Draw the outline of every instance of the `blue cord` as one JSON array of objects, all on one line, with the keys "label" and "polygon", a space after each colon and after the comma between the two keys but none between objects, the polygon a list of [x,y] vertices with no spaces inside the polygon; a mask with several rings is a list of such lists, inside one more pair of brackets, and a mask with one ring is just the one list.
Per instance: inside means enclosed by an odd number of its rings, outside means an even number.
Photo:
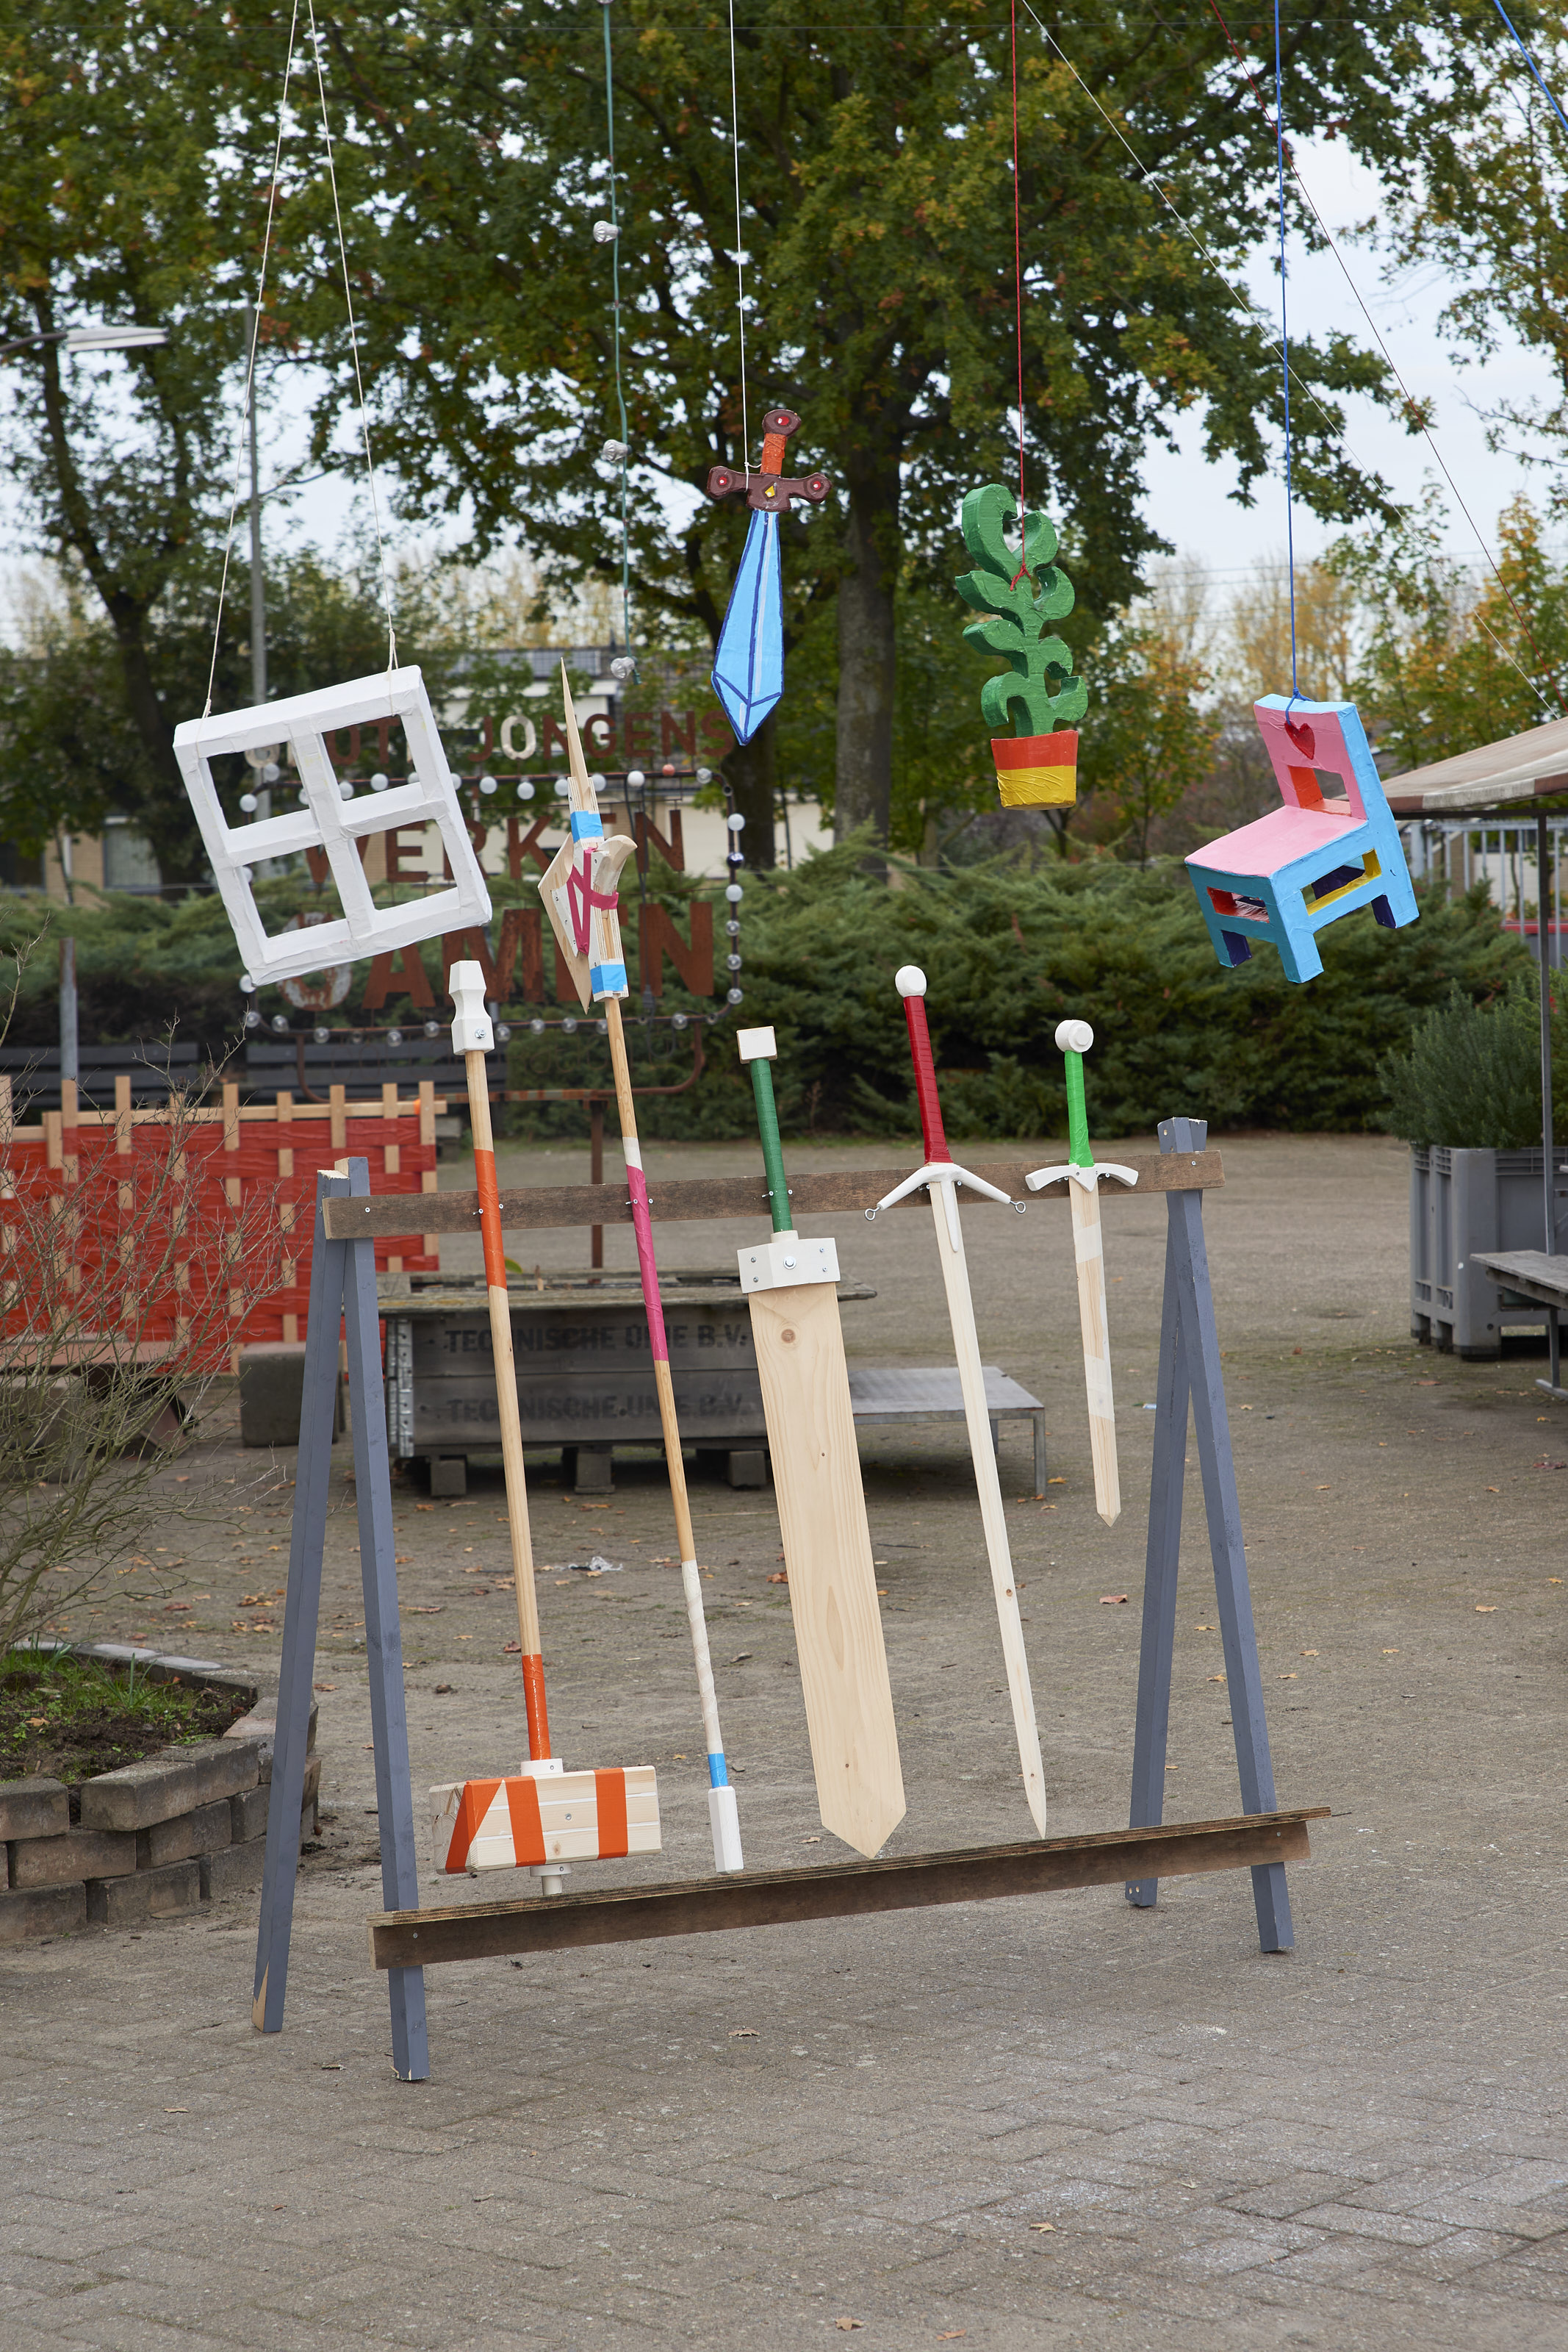
[{"label": "blue cord", "polygon": [[1287,549],[1290,605],[1292,702],[1301,698],[1298,679],[1296,608],[1293,563],[1292,460],[1290,392],[1290,371],[1286,287],[1286,213],[1282,121],[1282,89],[1280,0],[1274,1],[1277,165],[1279,199],[1282,379],[1284,408]]},{"label": "blue cord", "polygon": [[[622,387],[621,348],[622,337],[619,274],[619,225],[617,205],[613,119],[612,53],[611,29],[611,0],[601,0],[604,37],[605,79],[612,225],[616,233],[612,240],[614,370],[622,446],[629,449],[629,425]],[[632,662],[632,677],[637,677],[632,635],[629,578],[629,455],[621,459],[621,486],[622,540],[622,614],[627,653]]]},{"label": "blue cord", "polygon": [[1568,117],[1546,83],[1531,53],[1526,46],[1501,5],[1501,0],[1493,0],[1499,14],[1530,68],[1539,86],[1564,128],[1568,131]]}]

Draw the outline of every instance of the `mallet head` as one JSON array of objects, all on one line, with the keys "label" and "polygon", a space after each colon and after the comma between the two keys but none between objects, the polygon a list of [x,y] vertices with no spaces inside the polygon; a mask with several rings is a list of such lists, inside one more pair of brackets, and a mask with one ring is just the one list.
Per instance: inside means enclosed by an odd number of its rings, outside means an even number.
[{"label": "mallet head", "polygon": [[1055,1044],[1060,1051],[1083,1054],[1091,1049],[1095,1039],[1092,1026],[1087,1022],[1078,1019],[1066,1019],[1058,1024],[1055,1034]]}]

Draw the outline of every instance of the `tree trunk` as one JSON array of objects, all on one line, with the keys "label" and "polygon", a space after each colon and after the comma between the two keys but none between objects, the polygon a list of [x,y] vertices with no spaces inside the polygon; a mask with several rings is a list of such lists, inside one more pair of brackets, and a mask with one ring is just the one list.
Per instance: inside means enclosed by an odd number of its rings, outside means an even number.
[{"label": "tree trunk", "polygon": [[736,745],[722,761],[724,773],[732,789],[736,810],[747,820],[739,844],[749,866],[758,870],[772,868],[776,863],[775,843],[777,707],[745,745]]},{"label": "tree trunk", "polygon": [[887,843],[890,812],[894,708],[896,675],[894,596],[894,557],[897,541],[898,477],[895,466],[890,475],[863,475],[848,482],[849,511],[845,538],[847,567],[839,587],[837,621],[840,672],[837,703],[834,837],[839,842],[869,821],[880,844]]}]

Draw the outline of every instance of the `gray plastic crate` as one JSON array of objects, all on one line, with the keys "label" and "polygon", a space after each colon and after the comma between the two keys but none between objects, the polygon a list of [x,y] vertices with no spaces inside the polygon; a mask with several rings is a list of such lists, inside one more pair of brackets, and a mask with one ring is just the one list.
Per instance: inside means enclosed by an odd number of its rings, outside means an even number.
[{"label": "gray plastic crate", "polygon": [[[1504,1328],[1544,1330],[1545,1307],[1500,1286],[1469,1262],[1474,1253],[1543,1247],[1542,1159],[1541,1150],[1411,1148],[1410,1236],[1412,1337],[1469,1360],[1500,1357]],[[1568,1156],[1556,1164],[1558,1202],[1568,1197],[1561,1180],[1568,1173]]]}]

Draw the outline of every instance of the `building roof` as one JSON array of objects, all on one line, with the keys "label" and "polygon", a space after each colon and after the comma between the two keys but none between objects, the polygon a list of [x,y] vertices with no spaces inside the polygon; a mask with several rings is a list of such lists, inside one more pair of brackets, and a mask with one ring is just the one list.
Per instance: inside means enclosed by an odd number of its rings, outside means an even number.
[{"label": "building roof", "polygon": [[1400,817],[1460,815],[1495,810],[1502,805],[1568,791],[1568,719],[1560,719],[1384,781],[1384,789],[1391,810]]}]

